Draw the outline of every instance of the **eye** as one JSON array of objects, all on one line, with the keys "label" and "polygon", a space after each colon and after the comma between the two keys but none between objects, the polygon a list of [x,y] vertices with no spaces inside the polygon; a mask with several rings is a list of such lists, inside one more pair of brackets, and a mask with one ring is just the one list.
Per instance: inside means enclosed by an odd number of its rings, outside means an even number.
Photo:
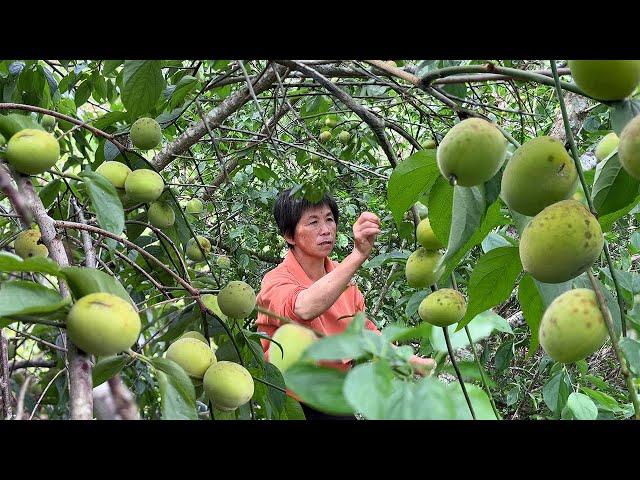
[{"label": "eye", "polygon": [[318,221],[314,220],[309,223],[312,225],[318,223],[316,222]]}]

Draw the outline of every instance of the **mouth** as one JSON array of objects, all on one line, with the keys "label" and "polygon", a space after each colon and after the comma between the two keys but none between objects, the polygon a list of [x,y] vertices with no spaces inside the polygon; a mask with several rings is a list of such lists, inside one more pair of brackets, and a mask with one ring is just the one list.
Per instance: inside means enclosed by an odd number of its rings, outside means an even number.
[{"label": "mouth", "polygon": [[328,241],[321,242],[317,245],[324,246],[331,246],[333,245],[333,241],[332,241],[326,240]]}]

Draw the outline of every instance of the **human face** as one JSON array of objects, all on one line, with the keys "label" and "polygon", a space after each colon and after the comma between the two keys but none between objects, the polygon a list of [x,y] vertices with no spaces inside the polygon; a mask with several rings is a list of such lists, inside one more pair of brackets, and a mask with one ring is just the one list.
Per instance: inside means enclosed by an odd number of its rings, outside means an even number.
[{"label": "human face", "polygon": [[331,209],[327,206],[320,206],[308,209],[302,215],[296,226],[293,238],[287,235],[286,239],[289,243],[293,244],[295,249],[312,257],[324,258],[330,253],[334,246],[336,237],[336,223]]}]

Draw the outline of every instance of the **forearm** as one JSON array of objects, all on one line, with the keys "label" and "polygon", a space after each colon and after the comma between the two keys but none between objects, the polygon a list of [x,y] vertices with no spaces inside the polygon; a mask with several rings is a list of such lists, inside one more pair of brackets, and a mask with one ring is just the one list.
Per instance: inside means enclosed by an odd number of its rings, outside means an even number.
[{"label": "forearm", "polygon": [[356,252],[352,252],[332,271],[317,281],[311,286],[299,294],[296,301],[294,309],[295,314],[304,320],[311,320],[317,317],[330,308],[344,291],[352,277],[365,260]]}]

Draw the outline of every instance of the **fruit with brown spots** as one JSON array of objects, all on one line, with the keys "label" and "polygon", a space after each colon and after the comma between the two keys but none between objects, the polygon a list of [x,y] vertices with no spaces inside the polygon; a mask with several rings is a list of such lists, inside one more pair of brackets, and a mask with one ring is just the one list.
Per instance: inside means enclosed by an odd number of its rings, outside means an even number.
[{"label": "fruit with brown spots", "polygon": [[136,341],[140,333],[141,325],[139,315],[131,304],[118,296],[104,292],[97,292],[84,296],[75,302],[67,317],[67,334],[73,343],[85,352],[101,356],[115,355],[120,352],[128,350]]},{"label": "fruit with brown spots", "polygon": [[519,252],[522,265],[536,280],[547,283],[561,283],[576,277],[590,268],[602,251],[604,240],[602,230],[598,221],[585,206],[575,200],[571,199],[558,202],[544,209],[530,221],[522,233]]},{"label": "fruit with brown spots", "polygon": [[547,136],[542,136],[528,141],[516,150],[504,170],[501,186],[501,196],[509,207],[513,210],[524,215],[533,216],[549,205],[571,197],[577,186],[578,176],[574,163],[561,142],[554,138]]},{"label": "fruit with brown spots", "polygon": [[157,121],[151,118],[145,117],[137,119],[131,127],[130,134],[131,142],[138,148],[144,150],[155,148],[161,143],[162,137],[162,133],[161,128]]},{"label": "fruit with brown spots", "polygon": [[467,306],[466,300],[462,294],[454,289],[445,288],[435,291],[422,300],[418,309],[418,313],[421,319],[426,322],[436,326],[445,327],[459,322],[464,316],[466,312]]},{"label": "fruit with brown spots", "polygon": [[42,257],[48,257],[49,253],[47,247],[39,242],[41,241],[41,232],[36,228],[31,228],[33,229],[26,230],[17,235],[14,245],[15,253],[24,259],[41,256]]},{"label": "fruit with brown spots", "polygon": [[453,126],[444,137],[437,150],[437,161],[440,172],[448,180],[454,175],[458,185],[468,187],[479,185],[489,180],[498,172],[506,157],[506,141],[499,129],[493,124],[485,120],[477,118],[469,118]]},{"label": "fruit with brown spots", "polygon": [[572,363],[583,359],[592,354],[602,346],[608,337],[608,332],[603,315],[598,305],[595,293],[588,289],[573,289],[558,296],[549,306],[543,316],[539,330],[539,337],[540,343],[544,350],[553,360],[563,363]]},{"label": "fruit with brown spots", "polygon": [[[198,235],[196,237],[198,243],[197,245],[196,241],[196,240],[192,238],[187,242],[186,252],[186,256],[190,259],[196,261],[203,261],[205,257],[202,252],[206,254],[211,250],[211,244],[208,239],[202,236]],[[201,251],[198,245],[199,244],[202,249]]]}]

